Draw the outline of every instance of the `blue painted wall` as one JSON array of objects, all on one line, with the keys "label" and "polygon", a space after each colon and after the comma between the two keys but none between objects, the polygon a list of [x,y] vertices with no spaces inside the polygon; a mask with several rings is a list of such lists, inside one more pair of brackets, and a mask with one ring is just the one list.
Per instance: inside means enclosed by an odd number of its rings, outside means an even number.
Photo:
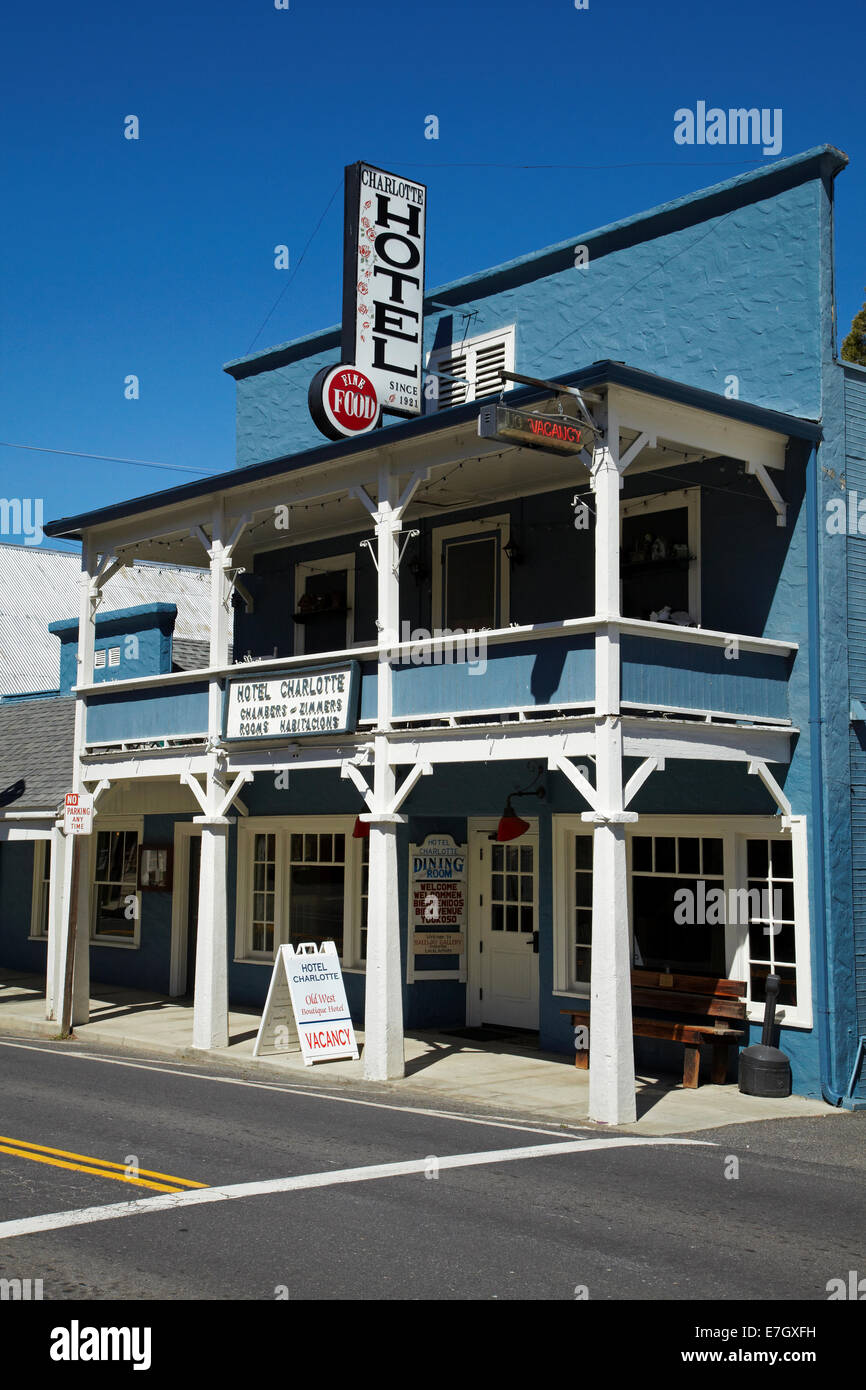
[{"label": "blue painted wall", "polygon": [[[172,894],[164,892],[149,891],[140,893],[141,913],[139,948],[91,944],[90,961],[92,982],[117,985],[164,994],[169,992],[170,970]],[[144,816],[142,845],[173,844],[175,816]]]},{"label": "blue painted wall", "polygon": [[0,965],[12,970],[44,974],[46,967],[46,942],[28,940],[30,930],[34,857],[34,843],[21,841],[0,843]]},{"label": "blue painted wall", "polygon": [[[472,336],[517,323],[517,371],[548,378],[607,357],[723,394],[729,375],[738,378],[740,398],[782,411],[818,419],[823,401],[817,368],[822,352],[822,221],[826,201],[822,177],[842,163],[836,154],[813,151],[595,232],[581,231],[560,245],[432,291],[429,299],[454,306],[453,316],[429,308],[425,326],[425,346],[460,339],[463,305],[473,310]],[[237,381],[237,464],[243,466],[287,455],[322,441],[307,411],[307,387],[318,368],[339,361],[338,331],[333,329],[229,365]],[[575,269],[574,246],[588,246],[589,265]]]}]

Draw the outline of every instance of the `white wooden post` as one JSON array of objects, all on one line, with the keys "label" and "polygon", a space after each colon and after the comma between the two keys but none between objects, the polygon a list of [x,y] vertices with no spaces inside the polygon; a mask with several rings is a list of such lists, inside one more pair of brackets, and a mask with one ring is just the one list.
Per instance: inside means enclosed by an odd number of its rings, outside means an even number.
[{"label": "white wooden post", "polygon": [[51,858],[49,888],[46,999],[46,1020],[58,1019],[57,1004],[58,985],[62,980],[65,958],[62,952],[64,941],[64,906],[68,899],[71,882],[71,854],[67,854],[67,839],[62,830],[56,824],[51,831],[50,848]]},{"label": "white wooden post", "polygon": [[[227,861],[228,857],[228,820],[216,814],[224,793],[217,777],[220,761],[222,722],[222,690],[219,678],[211,678],[209,683],[207,816],[194,818],[202,825],[193,1020],[193,1048],[206,1049],[228,1047]],[[227,571],[231,558],[225,547],[223,508],[221,502],[214,506],[210,554],[210,667],[224,667],[228,662],[231,588]]]},{"label": "white wooden post", "polygon": [[[90,929],[89,837],[82,837],[85,842],[77,848],[81,857],[78,894],[71,1019],[73,1025],[88,1022],[90,986],[89,967]],[[92,542],[86,535],[82,544],[76,686],[90,685],[93,681],[95,638],[95,619],[98,600],[98,587],[95,576],[96,552]],[[53,984],[54,1016],[60,1021],[64,1016],[65,990],[65,964],[72,906],[70,869],[69,875],[64,870],[62,899]],[[80,694],[76,694],[73,757],[72,791],[83,789],[81,756],[85,748],[86,730],[86,702]],[[71,862],[75,848],[73,837],[69,837],[66,858]]]},{"label": "white wooden post", "polygon": [[615,1124],[634,1122],[636,1114],[630,983],[631,957],[629,934],[625,824],[638,816],[624,811],[620,709],[620,653],[618,619],[620,615],[620,474],[618,466],[619,429],[616,412],[608,405],[606,441],[594,451],[592,477],[596,506],[596,546],[595,559],[596,615],[601,624],[596,633],[596,763],[598,810],[583,817],[594,824],[593,901],[591,967],[589,1116],[597,1122]]},{"label": "white wooden post", "polygon": [[[365,1077],[375,1080],[395,1079],[405,1075],[397,851],[397,817],[389,821],[373,820],[370,827],[364,1066]],[[379,649],[377,683],[377,723],[374,738],[374,815],[384,816],[396,793],[395,769],[390,762],[389,732],[392,726],[393,691],[390,649],[399,628],[398,534],[400,522],[394,508],[397,500],[396,482],[385,463],[380,468],[376,522],[378,574],[378,605]]]},{"label": "white wooden post", "polygon": [[201,858],[195,976],[193,1025],[193,1048],[205,1050],[228,1047],[227,910],[226,876],[227,872],[228,824],[202,823],[201,843]]}]

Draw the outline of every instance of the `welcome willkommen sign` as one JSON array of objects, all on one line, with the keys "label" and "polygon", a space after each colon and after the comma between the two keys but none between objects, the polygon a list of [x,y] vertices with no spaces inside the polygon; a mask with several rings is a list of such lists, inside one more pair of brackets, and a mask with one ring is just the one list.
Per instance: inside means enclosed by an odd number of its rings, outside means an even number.
[{"label": "welcome willkommen sign", "polygon": [[300,943],[296,950],[290,945],[282,945],[278,948],[266,1003],[253,1053],[257,1056],[296,1050],[299,1046],[306,1066],[318,1061],[345,1057],[358,1058],[359,1052],[349,1011],[337,948],[333,941],[324,941],[318,949],[314,943]]}]

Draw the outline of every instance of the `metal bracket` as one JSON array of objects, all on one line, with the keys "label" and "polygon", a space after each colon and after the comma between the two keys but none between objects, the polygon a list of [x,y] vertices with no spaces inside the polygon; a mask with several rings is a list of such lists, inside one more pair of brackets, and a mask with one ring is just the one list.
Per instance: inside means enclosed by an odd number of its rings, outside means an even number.
[{"label": "metal bracket", "polygon": [[414,528],[405,533],[405,539],[402,546],[399,550],[396,563],[392,570],[396,578],[399,571],[405,551],[410,540],[420,535],[420,529]]},{"label": "metal bracket", "polygon": [[370,552],[374,564],[378,574],[378,557],[372,541],[366,538],[359,543],[359,548],[367,548]]}]

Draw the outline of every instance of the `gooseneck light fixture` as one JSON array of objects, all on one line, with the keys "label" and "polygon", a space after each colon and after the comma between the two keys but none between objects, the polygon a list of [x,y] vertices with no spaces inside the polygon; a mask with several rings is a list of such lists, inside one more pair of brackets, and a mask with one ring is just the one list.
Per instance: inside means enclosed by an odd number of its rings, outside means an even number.
[{"label": "gooseneck light fixture", "polygon": [[[544,798],[546,790],[542,787],[533,787],[531,785],[527,788],[517,790],[509,794],[495,834],[491,834],[489,838],[493,842],[503,843],[519,838],[530,829],[530,824],[517,815],[512,804],[514,797],[534,795],[539,798]],[[533,781],[540,777],[540,767]]]}]

